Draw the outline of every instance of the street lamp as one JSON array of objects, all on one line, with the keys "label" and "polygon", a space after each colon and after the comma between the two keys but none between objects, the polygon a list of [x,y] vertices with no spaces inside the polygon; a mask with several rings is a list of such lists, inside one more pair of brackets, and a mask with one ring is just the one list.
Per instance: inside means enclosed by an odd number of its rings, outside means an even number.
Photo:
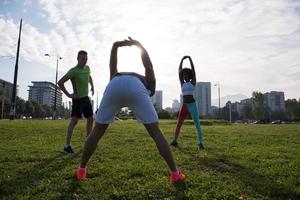
[{"label": "street lamp", "polygon": [[57,86],[58,70],[58,63],[59,59],[61,59],[63,58],[58,55],[59,54],[54,53],[50,53],[52,54],[43,54],[46,56],[52,57],[53,55],[56,59],[56,72],[55,87],[54,103],[53,115],[53,119],[56,119],[56,114],[57,110],[56,106],[57,102]]},{"label": "street lamp", "polygon": [[220,100],[220,83],[219,82],[215,84],[214,85],[214,86],[218,86],[218,97],[219,111],[219,117],[221,120],[221,113]]},{"label": "street lamp", "polygon": [[231,101],[227,102],[229,103],[229,121],[231,124],[232,120],[232,106]]}]

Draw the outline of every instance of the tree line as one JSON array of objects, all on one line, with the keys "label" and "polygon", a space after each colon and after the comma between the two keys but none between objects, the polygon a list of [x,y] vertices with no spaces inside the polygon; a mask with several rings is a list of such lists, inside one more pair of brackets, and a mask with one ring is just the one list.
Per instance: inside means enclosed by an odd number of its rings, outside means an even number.
[{"label": "tree line", "polygon": [[[252,94],[251,103],[244,105],[240,115],[238,112],[234,111],[231,112],[232,121],[241,120],[260,120],[265,122],[269,122],[275,120],[298,121],[300,121],[300,98],[299,100],[295,99],[289,99],[285,101],[285,104],[286,110],[281,110],[273,111],[267,106],[265,102],[263,93],[255,91]],[[221,109],[222,117],[224,119],[230,120],[229,119],[230,102],[226,102],[228,103]]]},{"label": "tree line", "polygon": [[[50,106],[45,104],[46,105],[40,105],[39,103],[32,101],[27,101],[19,97],[16,97],[16,118],[20,118],[24,117],[28,118],[30,117],[35,118],[39,118],[52,117],[53,115],[53,107]],[[5,118],[9,118],[11,103],[8,99],[2,99],[0,106],[1,117]],[[57,106],[57,117],[65,118],[69,118],[70,116],[70,110],[61,106]]]}]

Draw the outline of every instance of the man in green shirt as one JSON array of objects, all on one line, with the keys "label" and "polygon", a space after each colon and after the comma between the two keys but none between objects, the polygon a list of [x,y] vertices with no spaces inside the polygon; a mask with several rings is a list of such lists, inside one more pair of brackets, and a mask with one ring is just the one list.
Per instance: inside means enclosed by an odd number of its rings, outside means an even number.
[{"label": "man in green shirt", "polygon": [[[88,65],[86,65],[87,61],[87,52],[82,50],[78,52],[77,60],[78,62],[76,66],[72,68],[59,80],[58,85],[63,92],[68,97],[72,99],[72,109],[71,120],[68,127],[67,133],[66,144],[63,150],[67,153],[74,153],[71,144],[71,138],[75,127],[79,120],[82,116],[82,113],[86,119],[87,117],[86,130],[87,137],[91,131],[93,123],[93,111],[92,106],[90,100],[88,96],[89,90],[87,90],[90,82],[92,95],[94,95],[94,89],[92,77],[90,75],[90,69]],[[73,93],[71,94],[65,89],[64,83],[69,80],[71,80],[73,88]]]}]

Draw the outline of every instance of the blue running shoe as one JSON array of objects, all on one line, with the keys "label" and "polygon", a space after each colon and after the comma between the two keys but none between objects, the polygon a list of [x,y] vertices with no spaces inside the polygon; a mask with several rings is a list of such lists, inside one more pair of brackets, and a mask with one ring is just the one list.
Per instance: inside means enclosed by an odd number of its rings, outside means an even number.
[{"label": "blue running shoe", "polygon": [[69,145],[64,147],[64,152],[71,154],[75,153],[74,152],[71,146],[72,145]]},{"label": "blue running shoe", "polygon": [[199,143],[198,146],[198,150],[202,150],[206,148],[204,146],[203,143]]},{"label": "blue running shoe", "polygon": [[170,147],[171,146],[177,147],[178,146],[178,142],[175,140],[174,140],[170,143]]}]

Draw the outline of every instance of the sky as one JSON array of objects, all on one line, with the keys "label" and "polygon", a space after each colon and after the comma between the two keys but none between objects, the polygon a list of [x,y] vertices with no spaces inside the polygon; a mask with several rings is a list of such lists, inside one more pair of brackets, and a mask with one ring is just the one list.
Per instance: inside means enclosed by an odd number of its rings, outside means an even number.
[{"label": "sky", "polygon": [[[23,20],[18,79],[19,96],[28,100],[28,87],[32,81],[48,81],[55,82],[55,75],[56,61],[55,56],[49,57],[44,56],[45,53],[57,54],[63,58],[59,62],[59,78],[63,76],[68,70],[76,65],[76,57],[79,50],[86,50],[89,55],[88,64],[91,70],[96,92],[92,99],[96,100],[97,92],[100,100],[109,79],[109,59],[111,47],[114,41],[125,39],[129,36],[140,41],[148,51],[153,64],[157,81],[157,90],[163,90],[163,107],[171,106],[173,99],[179,99],[180,87],[177,71],[181,57],[188,54],[192,57],[196,69],[197,81],[212,82],[212,99],[218,98],[218,91],[214,83],[220,83],[221,96],[241,94],[250,97],[253,91],[267,92],[272,91],[285,91],[285,98],[300,98],[300,0],[177,0],[71,0],[0,0],[0,78],[8,81],[13,82],[18,33],[20,19]],[[133,47],[124,47],[119,50],[118,71],[132,71],[143,74],[144,72],[139,50]],[[184,67],[189,67],[188,63],[184,63]],[[69,82],[66,88],[71,89]],[[68,100],[64,95],[64,102]]]}]

